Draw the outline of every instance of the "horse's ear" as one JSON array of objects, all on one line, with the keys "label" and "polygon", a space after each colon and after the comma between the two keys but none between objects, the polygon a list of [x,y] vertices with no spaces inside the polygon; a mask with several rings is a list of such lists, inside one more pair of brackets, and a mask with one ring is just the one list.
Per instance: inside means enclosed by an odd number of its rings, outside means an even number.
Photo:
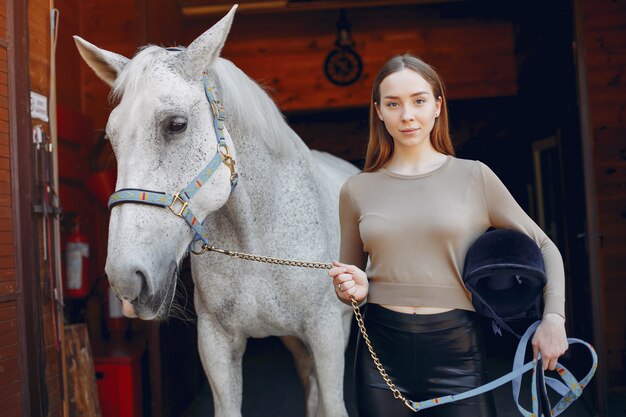
[{"label": "horse's ear", "polygon": [[216,60],[220,53],[223,47],[232,23],[237,6],[236,3],[225,16],[213,26],[197,38],[189,45],[184,54],[184,66],[187,73],[191,78],[196,78]]},{"label": "horse's ear", "polygon": [[124,67],[130,60],[123,56],[97,47],[78,36],[73,36],[78,50],[80,54],[85,61],[92,69],[96,75],[112,87],[118,75]]}]

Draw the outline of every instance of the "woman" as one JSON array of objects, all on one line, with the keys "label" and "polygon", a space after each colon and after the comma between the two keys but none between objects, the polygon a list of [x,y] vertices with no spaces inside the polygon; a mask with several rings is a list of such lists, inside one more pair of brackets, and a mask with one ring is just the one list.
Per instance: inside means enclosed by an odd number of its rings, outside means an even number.
[{"label": "woman", "polygon": [[[484,352],[472,303],[462,283],[462,267],[467,249],[489,226],[518,230],[530,236],[541,248],[548,280],[544,293],[545,308],[542,322],[533,339],[533,351],[542,353],[544,368],[554,369],[558,358],[568,347],[564,325],[564,273],[562,259],[558,249],[516,202],[496,175],[483,163],[455,158],[449,134],[447,107],[443,85],[437,73],[426,63],[410,55],[395,56],[385,64],[374,81],[370,113],[370,135],[364,171],[348,179],[341,190],[340,203],[341,242],[340,259],[329,272],[340,300],[349,304],[352,296],[360,303],[367,298],[366,326],[375,351],[395,385],[406,397],[417,401],[466,391],[486,383]],[[359,337],[355,367],[359,416],[410,416],[412,412],[392,396],[373,363],[363,341]],[[491,394],[481,396],[425,410],[424,415],[445,416],[495,416]]]}]

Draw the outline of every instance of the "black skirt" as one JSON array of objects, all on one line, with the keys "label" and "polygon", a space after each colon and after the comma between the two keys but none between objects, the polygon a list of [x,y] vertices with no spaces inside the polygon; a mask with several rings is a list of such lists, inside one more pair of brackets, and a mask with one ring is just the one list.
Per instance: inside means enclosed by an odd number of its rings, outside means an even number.
[{"label": "black skirt", "polygon": [[[425,315],[399,313],[374,304],[368,304],[364,315],[366,327],[373,348],[392,381],[405,397],[414,401],[420,401],[452,394],[458,394],[487,383],[484,349],[476,313],[463,310],[453,310],[439,314]],[[359,334],[355,364],[355,378],[359,417],[412,416],[416,414],[394,397],[373,363],[366,345]],[[427,409],[419,412],[419,416],[466,417],[471,416],[490,417],[496,415],[494,401],[490,392],[476,397]]]}]

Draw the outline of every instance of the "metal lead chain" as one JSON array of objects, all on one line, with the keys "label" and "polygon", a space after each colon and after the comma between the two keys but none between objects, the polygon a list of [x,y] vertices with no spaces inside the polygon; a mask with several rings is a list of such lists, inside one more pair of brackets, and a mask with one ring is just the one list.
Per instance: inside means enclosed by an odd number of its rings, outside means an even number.
[{"label": "metal lead chain", "polygon": [[[291,260],[265,256],[255,255],[233,251],[218,248],[204,244],[200,251],[192,251],[197,255],[210,251],[227,255],[236,258],[258,262],[272,264],[307,268],[329,270],[334,266],[330,263],[301,261],[297,260]],[[402,402],[414,412],[418,412],[412,405],[412,401],[405,398],[392,381],[375,353],[366,330],[362,315],[357,301],[351,296],[351,303],[358,326],[374,363],[380,374],[392,392],[394,397]]]},{"label": "metal lead chain", "polygon": [[414,412],[418,411],[412,406],[412,402],[402,395],[390,378],[374,351],[365,327],[364,321],[357,302],[354,297],[351,297],[351,303],[358,326],[374,363],[380,374],[392,392],[394,397],[395,398],[401,401],[410,409]]},{"label": "metal lead chain", "polygon": [[258,262],[272,264],[290,266],[307,268],[329,270],[334,266],[330,263],[291,260],[250,254],[217,248],[213,246],[203,245],[201,251],[193,253],[197,254],[201,254],[205,252],[211,251],[227,255],[236,258]]}]

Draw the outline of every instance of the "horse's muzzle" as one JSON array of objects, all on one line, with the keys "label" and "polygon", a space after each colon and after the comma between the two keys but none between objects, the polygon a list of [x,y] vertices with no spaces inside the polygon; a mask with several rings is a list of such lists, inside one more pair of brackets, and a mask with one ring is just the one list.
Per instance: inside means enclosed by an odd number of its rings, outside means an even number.
[{"label": "horse's muzzle", "polygon": [[171,262],[166,273],[160,276],[149,275],[145,270],[136,269],[131,280],[119,279],[129,274],[123,274],[114,275],[117,279],[110,277],[111,286],[122,303],[122,311],[125,316],[131,318],[138,318],[144,320],[162,320],[168,317],[175,291],[178,269],[175,262]]}]

